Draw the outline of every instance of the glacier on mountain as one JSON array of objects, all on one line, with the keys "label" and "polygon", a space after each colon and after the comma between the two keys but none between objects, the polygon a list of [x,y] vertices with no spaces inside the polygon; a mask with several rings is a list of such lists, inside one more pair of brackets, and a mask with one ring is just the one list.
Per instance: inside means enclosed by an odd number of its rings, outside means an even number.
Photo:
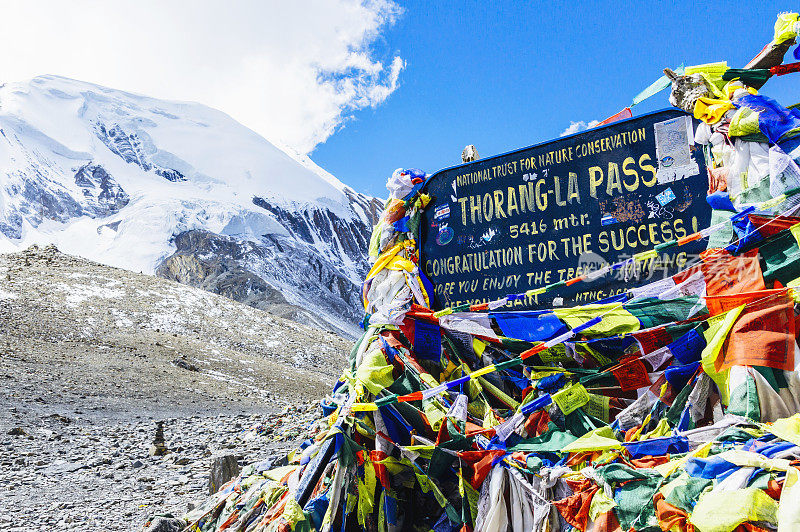
[{"label": "glacier on mountain", "polygon": [[297,320],[352,336],[361,314],[357,293],[368,266],[365,254],[370,231],[383,203],[353,190],[303,156],[291,155],[221,112],[196,103],[164,101],[56,76],[41,76],[26,82],[6,83],[0,89],[0,251],[12,251],[34,244],[54,243],[60,250],[121,268],[160,275],[214,291]]}]

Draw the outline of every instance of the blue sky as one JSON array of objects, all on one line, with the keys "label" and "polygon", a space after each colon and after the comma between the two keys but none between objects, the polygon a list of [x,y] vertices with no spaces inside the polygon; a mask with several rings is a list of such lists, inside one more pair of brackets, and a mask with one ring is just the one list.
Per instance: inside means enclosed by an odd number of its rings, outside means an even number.
[{"label": "blue sky", "polygon": [[[396,167],[418,167],[430,173],[460,162],[461,149],[467,144],[475,144],[482,158],[557,137],[574,121],[601,120],[626,107],[637,93],[662,74],[662,68],[724,60],[732,67],[743,67],[771,38],[777,13],[798,8],[795,2],[726,2],[713,4],[693,2],[599,2],[588,6],[565,3],[514,2],[445,2],[413,1],[401,3],[405,10],[396,23],[384,31],[375,45],[378,53],[401,56],[406,62],[398,88],[380,106],[359,111],[342,128],[311,153],[313,160],[359,191],[383,197],[386,178]],[[761,92],[786,105],[800,102],[800,73],[771,79]],[[669,106],[667,90],[634,108],[634,116]]]}]

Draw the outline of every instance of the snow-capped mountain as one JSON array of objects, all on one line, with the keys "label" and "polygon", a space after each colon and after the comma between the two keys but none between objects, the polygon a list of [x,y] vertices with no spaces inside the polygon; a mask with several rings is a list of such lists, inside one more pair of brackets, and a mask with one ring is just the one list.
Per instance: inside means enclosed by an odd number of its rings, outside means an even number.
[{"label": "snow-capped mountain", "polygon": [[223,113],[199,104],[159,100],[60,77],[41,76],[26,82],[3,84],[0,95],[0,251],[10,251],[36,243],[53,243],[62,251],[118,267],[159,275],[197,286],[301,321],[352,334],[361,315],[357,288],[368,267],[365,254],[371,227],[382,205],[378,200],[353,191],[305,157],[293,157]]}]

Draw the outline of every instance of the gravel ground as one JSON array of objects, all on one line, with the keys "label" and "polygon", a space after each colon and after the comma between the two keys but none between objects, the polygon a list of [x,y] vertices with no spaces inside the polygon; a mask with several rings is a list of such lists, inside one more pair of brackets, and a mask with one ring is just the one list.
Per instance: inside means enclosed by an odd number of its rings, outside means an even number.
[{"label": "gravel ground", "polygon": [[[281,455],[296,445],[296,439],[315,418],[318,401],[328,391],[343,365],[349,341],[282,319],[213,294],[149,276],[119,270],[61,254],[53,247],[0,256],[0,530],[141,530],[150,515],[181,512],[207,497],[209,467],[214,456],[231,453],[243,464]],[[163,424],[168,455],[153,457],[149,454],[159,419]],[[258,436],[247,430],[256,424],[263,427]]]},{"label": "gravel ground", "polygon": [[[236,456],[240,466],[255,460],[278,458],[293,447],[294,440],[291,435],[279,442],[268,435],[244,441],[245,430],[256,424],[270,422],[271,416],[259,414],[189,415],[164,420],[166,447],[170,452],[162,456],[150,456],[148,451],[155,433],[154,419],[135,419],[87,420],[55,415],[27,421],[20,434],[11,435],[6,430],[0,442],[0,530],[140,530],[152,515],[183,512],[200,503],[208,494],[209,470],[214,456],[229,454]],[[295,413],[291,413],[291,425],[303,428]]]}]

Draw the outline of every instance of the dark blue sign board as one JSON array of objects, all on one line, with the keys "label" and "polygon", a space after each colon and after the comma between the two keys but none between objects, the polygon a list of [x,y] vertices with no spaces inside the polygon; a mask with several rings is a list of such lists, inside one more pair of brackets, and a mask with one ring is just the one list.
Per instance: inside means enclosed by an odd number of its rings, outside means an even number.
[{"label": "dark blue sign board", "polygon": [[[685,236],[710,225],[711,211],[705,199],[707,191],[707,174],[702,151],[693,143],[694,120],[683,112],[672,108],[508,153],[443,170],[430,177],[423,190],[433,198],[423,214],[419,237],[422,269],[435,286],[434,308],[489,301],[576,277],[651,249],[657,244]],[[550,293],[508,303],[506,310],[540,309],[556,305],[572,306],[612,297],[629,289],[675,273],[706,248],[702,240],[664,251],[657,258],[590,282],[580,282]]]}]

